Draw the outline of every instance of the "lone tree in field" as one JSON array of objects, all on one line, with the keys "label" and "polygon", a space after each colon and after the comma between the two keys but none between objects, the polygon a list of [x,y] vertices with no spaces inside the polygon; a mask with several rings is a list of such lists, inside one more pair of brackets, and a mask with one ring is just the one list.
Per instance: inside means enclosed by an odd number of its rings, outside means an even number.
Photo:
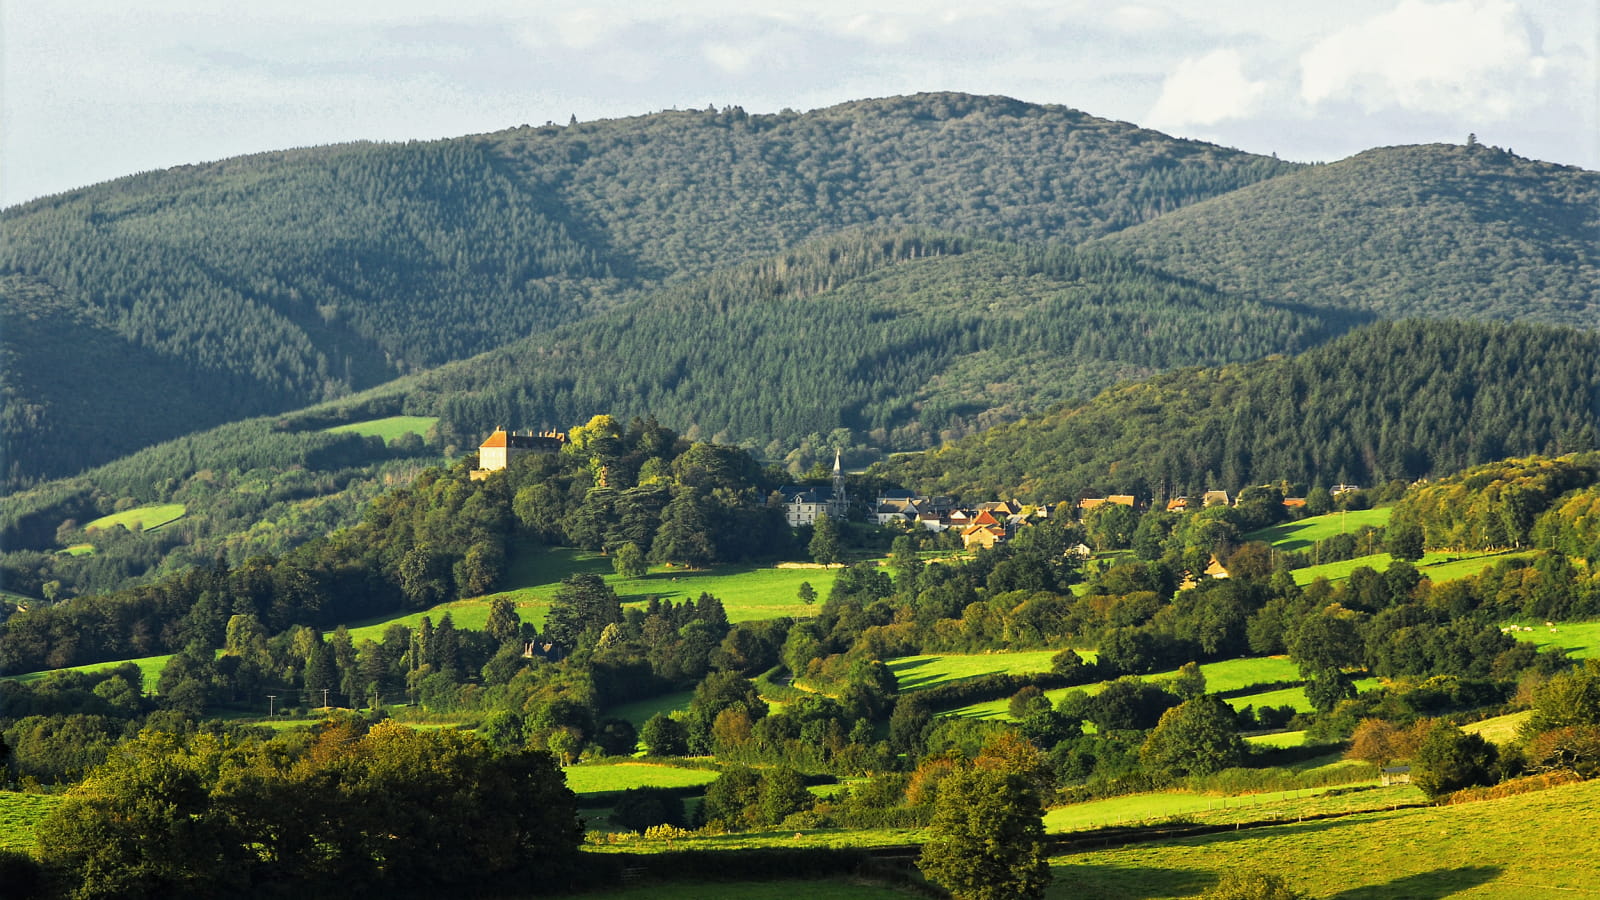
[{"label": "lone tree in field", "polygon": [[1043,810],[1037,792],[1027,777],[1012,772],[962,768],[950,774],[940,783],[929,839],[917,864],[925,876],[947,889],[956,900],[1038,900],[1052,879],[1043,844]]}]

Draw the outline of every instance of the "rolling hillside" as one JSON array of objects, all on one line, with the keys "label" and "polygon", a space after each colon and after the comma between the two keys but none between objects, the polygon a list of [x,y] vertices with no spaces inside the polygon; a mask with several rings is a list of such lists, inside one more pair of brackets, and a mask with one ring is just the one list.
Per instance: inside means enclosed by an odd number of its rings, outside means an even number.
[{"label": "rolling hillside", "polygon": [[1095,246],[1131,253],[1139,259],[1225,290],[1263,299],[1362,309],[1390,318],[1420,317],[1512,320],[1600,329],[1600,174],[1522,158],[1485,146],[1429,145],[1375,149],[1329,165],[1310,167],[1209,200],[1091,243]]}]

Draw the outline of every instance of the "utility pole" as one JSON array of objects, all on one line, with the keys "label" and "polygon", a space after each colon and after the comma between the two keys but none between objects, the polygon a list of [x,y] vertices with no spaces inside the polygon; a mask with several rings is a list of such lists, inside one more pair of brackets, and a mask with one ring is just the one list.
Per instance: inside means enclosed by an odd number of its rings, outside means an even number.
[{"label": "utility pole", "polygon": [[329,689],[325,687],[321,689],[323,696],[323,708],[326,709],[328,708],[328,697]]},{"label": "utility pole", "polygon": [[267,695],[269,700],[269,718],[274,717],[274,710],[276,695]]}]

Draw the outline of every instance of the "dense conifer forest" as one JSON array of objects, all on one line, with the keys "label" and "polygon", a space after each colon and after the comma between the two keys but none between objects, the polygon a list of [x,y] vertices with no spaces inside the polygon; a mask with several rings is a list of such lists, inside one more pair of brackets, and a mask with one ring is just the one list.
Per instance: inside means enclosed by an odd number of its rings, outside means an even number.
[{"label": "dense conifer forest", "polygon": [[1591,333],[1544,327],[1407,321],[1370,325],[1302,355],[1221,368],[1181,370],[1109,391],[1088,403],[1068,405],[1045,416],[1001,426],[933,451],[895,458],[883,467],[884,475],[932,492],[1056,500],[1121,491],[1164,498],[1285,479],[1306,484],[1407,482],[1516,454],[1570,452],[1593,448],[1600,440],[1600,341]]}]

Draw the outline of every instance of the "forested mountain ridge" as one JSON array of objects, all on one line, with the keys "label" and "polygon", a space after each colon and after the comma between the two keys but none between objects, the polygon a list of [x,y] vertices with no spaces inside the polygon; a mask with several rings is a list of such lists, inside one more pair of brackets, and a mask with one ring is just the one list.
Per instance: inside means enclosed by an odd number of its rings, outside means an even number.
[{"label": "forested mountain ridge", "polygon": [[[634,290],[778,252],[813,236],[864,224],[922,224],[1027,239],[1082,240],[1294,168],[1276,160],[1166,136],[1066,109],[962,95],[938,94],[853,103],[802,115],[683,112],[402,145],[359,144],[262,154],[138,175],[13,207],[0,216],[0,297],[9,309],[20,293],[51,292],[63,301],[33,326],[44,347],[68,347],[85,314],[132,348],[114,355],[151,361],[139,371],[107,371],[97,390],[67,395],[33,371],[53,364],[18,352],[11,360],[31,371],[4,373],[12,403],[30,410],[3,423],[8,444],[29,427],[64,438],[77,436],[60,422],[69,410],[89,419],[119,408],[141,423],[83,444],[78,454],[13,454],[7,484],[67,474],[161,440],[252,413],[293,408],[486,350],[611,305]],[[156,415],[151,396],[184,396],[192,372],[236,381],[247,400],[232,410],[219,399],[197,402],[182,416]],[[70,356],[53,365],[85,365]]]},{"label": "forested mountain ridge", "polygon": [[809,435],[846,427],[879,447],[931,446],[946,438],[1090,396],[1113,383],[1182,365],[1222,363],[1304,350],[1350,328],[1351,317],[1230,298],[1206,287],[1109,255],[978,240],[919,229],[857,231],[809,242],[795,250],[658,291],[610,313],[407,380],[407,410],[440,416],[463,444],[486,422],[562,423],[581,420],[593,408],[612,408],[621,416],[653,414],[730,442],[770,443],[773,459]]},{"label": "forested mountain ridge", "polygon": [[1090,243],[1249,297],[1369,310],[1387,318],[1418,316],[1510,320],[1600,329],[1600,173],[1525,159],[1499,149],[1475,144],[1378,148],[1329,165],[1310,167],[1209,200]]},{"label": "forested mountain ridge", "polygon": [[1449,472],[1511,455],[1552,454],[1592,449],[1600,442],[1600,335],[1542,326],[1408,321],[1374,323],[1299,356],[1217,368],[1180,370],[1108,391],[1091,401],[997,428],[924,454],[896,457],[881,469],[885,476],[925,491],[971,497],[1007,496],[1056,501],[1112,491],[1167,497],[1219,488],[1232,491],[1266,481],[1368,484]]}]

